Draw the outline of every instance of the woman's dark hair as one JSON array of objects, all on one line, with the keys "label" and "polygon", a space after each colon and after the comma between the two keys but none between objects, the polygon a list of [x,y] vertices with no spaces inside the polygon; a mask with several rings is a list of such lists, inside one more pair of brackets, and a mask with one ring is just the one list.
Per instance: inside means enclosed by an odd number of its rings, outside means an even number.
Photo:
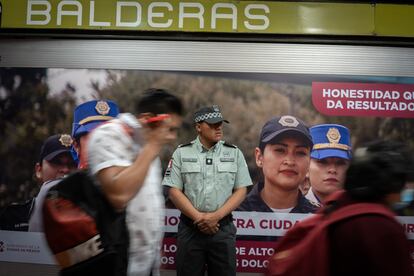
[{"label": "woman's dark hair", "polygon": [[399,192],[403,189],[408,177],[412,173],[413,165],[411,154],[405,144],[395,141],[376,141],[356,150],[352,161],[348,170],[344,187],[347,192],[354,198],[358,200],[371,201],[380,201],[388,194]]},{"label": "woman's dark hair", "polygon": [[137,112],[140,113],[166,114],[172,114],[183,115],[183,106],[181,100],[177,97],[173,95],[166,90],[162,89],[151,88],[144,91],[142,95],[136,103],[135,107]]}]

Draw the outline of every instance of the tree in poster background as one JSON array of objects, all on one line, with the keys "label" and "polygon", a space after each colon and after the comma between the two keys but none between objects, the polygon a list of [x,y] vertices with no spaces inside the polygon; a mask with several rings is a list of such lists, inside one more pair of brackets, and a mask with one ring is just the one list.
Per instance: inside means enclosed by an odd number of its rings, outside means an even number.
[{"label": "tree in poster background", "polygon": [[70,132],[71,128],[71,118],[75,102],[74,91],[67,89],[57,96],[52,97],[49,93],[49,89],[46,83],[47,75],[47,69],[42,68],[30,69],[8,68],[0,68],[0,135],[1,139],[0,148],[0,192],[0,208],[12,202],[21,202],[37,194],[38,186],[33,176],[34,166],[37,160],[42,142],[49,136],[57,133]]},{"label": "tree in poster background", "polygon": [[[253,179],[256,172],[253,156],[254,148],[257,144],[258,134],[264,121],[278,112],[287,113],[288,98],[274,90],[269,83],[255,81],[205,76],[201,74],[163,72],[133,71],[114,72],[108,71],[108,79],[106,87],[95,85],[96,97],[112,99],[119,104],[121,111],[134,111],[133,101],[139,97],[141,92],[150,87],[165,88],[178,95],[184,102],[186,110],[183,127],[180,131],[178,143],[186,143],[194,139],[196,134],[193,125],[193,112],[202,106],[216,104],[220,105],[224,116],[230,121],[230,125],[224,127],[225,140],[238,146],[245,154]],[[162,157],[163,165],[167,164],[175,147],[173,146],[164,152]]]},{"label": "tree in poster background", "polygon": [[[315,109],[311,101],[312,93],[311,83],[288,81],[284,82],[280,76],[276,81],[266,80],[246,79],[246,75],[239,76],[235,73],[230,77],[225,75],[194,72],[166,72],[156,71],[106,70],[107,81],[104,86],[91,82],[95,92],[92,97],[97,99],[104,98],[115,100],[123,111],[134,111],[134,102],[145,89],[151,87],[165,88],[175,93],[183,99],[187,110],[183,127],[180,132],[178,143],[190,142],[195,136],[192,120],[193,111],[201,106],[216,103],[220,105],[225,116],[232,123],[225,127],[225,139],[230,143],[234,143],[244,152],[252,178],[256,181],[259,177],[253,154],[262,124],[274,115],[291,114],[303,119],[310,125],[325,123],[338,123],[346,126],[351,130],[353,146],[357,146],[365,142],[380,138],[401,139],[414,148],[414,120],[396,118],[350,117],[324,116]],[[51,96],[46,82],[47,70],[42,68],[34,69],[0,68],[0,137],[2,141],[0,145],[0,207],[13,201],[22,201],[36,194],[38,187],[33,178],[33,167],[36,161],[42,141],[50,135],[61,132],[70,132],[73,109],[76,103],[75,99],[77,79],[70,80],[65,89],[56,95]],[[175,147],[173,145],[162,154],[162,162],[165,167]],[[324,81],[323,76],[313,81]],[[80,96],[78,103],[85,101]],[[90,99],[91,95],[83,95]]]},{"label": "tree in poster background", "polygon": [[[179,143],[185,143],[194,139],[195,133],[191,122],[193,111],[203,105],[219,104],[225,117],[232,123],[225,128],[225,141],[236,144],[244,153],[253,179],[257,180],[257,171],[253,153],[263,123],[273,116],[287,114],[291,114],[305,120],[310,126],[323,123],[336,123],[346,125],[351,131],[353,145],[357,146],[369,141],[381,138],[386,139],[399,139],[407,142],[414,149],[414,121],[409,119],[390,118],[325,116],[317,111],[312,104],[312,83],[305,84],[251,80],[247,79],[222,77],[218,75],[214,76],[196,72],[186,73],[151,71],[107,71],[107,86],[101,87],[95,83],[95,97],[112,99],[119,103],[121,110],[134,111],[133,102],[146,88],[153,87],[165,88],[175,93],[183,99],[187,112],[184,119],[184,126],[180,132]],[[174,148],[172,147],[162,155],[163,165],[167,164]]]}]

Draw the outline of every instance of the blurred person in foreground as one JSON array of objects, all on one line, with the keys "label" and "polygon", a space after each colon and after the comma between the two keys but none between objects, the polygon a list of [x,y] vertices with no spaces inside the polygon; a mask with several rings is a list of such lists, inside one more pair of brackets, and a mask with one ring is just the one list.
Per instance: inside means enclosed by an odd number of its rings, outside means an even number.
[{"label": "blurred person in foreground", "polygon": [[336,124],[323,124],[319,125],[316,125],[310,128],[310,132],[313,142],[313,147],[311,153],[311,160],[308,174],[311,187],[305,197],[309,200],[317,203],[322,204],[326,197],[338,190],[342,189],[345,181],[345,175],[349,165],[352,154],[351,151],[351,142],[349,129],[344,126]]},{"label": "blurred person in foreground", "polygon": [[265,275],[280,276],[306,275],[313,276],[387,276],[392,275],[407,276],[414,275],[412,260],[410,256],[409,243],[402,226],[396,219],[392,208],[400,199],[400,193],[406,183],[407,177],[413,169],[411,155],[403,143],[391,141],[376,141],[356,150],[346,175],[344,190],[337,191],[327,198],[324,205],[316,214],[297,223],[290,229],[275,246],[275,252],[269,260]]},{"label": "blurred person in foreground", "polygon": [[[80,104],[75,108],[72,129],[72,138],[68,135],[65,138],[67,145],[70,138],[72,148],[71,151],[73,162],[77,162],[79,170],[87,167],[86,142],[88,139],[89,134],[95,127],[104,122],[114,118],[119,112],[118,107],[113,101],[97,100],[93,100]],[[35,206],[29,222],[29,231],[36,232],[43,232],[44,228],[43,221],[43,213],[42,209],[44,200],[49,189],[59,183],[60,179],[56,179],[53,181],[49,181],[42,185],[36,200]],[[44,176],[43,172],[37,170],[35,174]],[[69,152],[69,148],[65,149]],[[76,168],[76,164],[72,170]],[[74,139],[72,145],[72,139]],[[62,173],[61,177],[64,176]]]},{"label": "blurred person in foreground", "polygon": [[287,115],[276,117],[266,122],[261,131],[259,145],[255,150],[256,164],[262,171],[263,175],[263,180],[258,182],[249,193],[244,201],[236,210],[241,211],[274,212],[283,213],[314,213],[319,207],[319,205],[310,201],[303,196],[299,188],[304,181],[309,168],[310,158],[310,153],[313,143],[307,126],[303,121],[293,116]]},{"label": "blurred person in foreground", "polygon": [[174,152],[164,177],[163,184],[169,188],[170,199],[181,212],[180,221],[178,228],[177,243],[178,248],[176,258],[177,276],[203,276],[206,269],[209,275],[222,276],[236,275],[236,249],[235,245],[236,231],[232,218],[232,212],[244,199],[247,191],[246,187],[252,184],[245,159],[242,152],[235,146],[222,141],[223,133],[223,122],[229,123],[223,117],[218,105],[201,108],[195,112],[194,117],[195,128],[198,134],[195,140],[189,143],[181,145]]},{"label": "blurred person in foreground", "polygon": [[[68,174],[76,168],[75,163],[71,155],[70,151],[72,144],[72,139],[70,135],[66,134],[58,134],[49,137],[45,140],[41,148],[39,156],[39,160],[35,165],[35,176],[40,186],[41,185],[47,185],[50,181],[61,178]],[[38,209],[35,211],[36,202],[36,198],[32,198],[23,204],[12,204],[3,210],[0,215],[0,230],[23,231],[38,231],[38,224],[41,219],[41,214],[38,213]],[[29,228],[29,218],[31,222],[31,224]],[[37,219],[31,219],[35,217]]]},{"label": "blurred person in foreground", "polygon": [[[412,263],[409,251],[409,245],[403,228],[399,222],[394,219],[373,214],[364,214],[332,225],[329,230],[329,238],[331,255],[330,266],[330,275],[341,276],[349,275],[380,276],[398,275],[403,276],[414,275]],[[411,154],[405,145],[399,142],[391,141],[377,141],[356,150],[352,161],[347,173],[344,187],[345,192],[335,195],[329,207],[334,212],[342,207],[361,202],[375,203],[391,209],[400,199],[400,193],[405,185],[408,177],[413,171]]]},{"label": "blurred person in foreground", "polygon": [[178,130],[181,124],[183,111],[182,103],[177,97],[162,89],[148,89],[142,95],[135,105],[136,114],[122,113],[115,119],[98,127],[91,135],[88,145],[88,158],[90,171],[97,181],[110,204],[117,210],[126,210],[126,220],[129,236],[129,245],[127,274],[137,276],[159,275],[161,241],[163,236],[164,208],[164,199],[162,195],[161,180],[161,165],[158,155],[165,145],[176,140]]}]

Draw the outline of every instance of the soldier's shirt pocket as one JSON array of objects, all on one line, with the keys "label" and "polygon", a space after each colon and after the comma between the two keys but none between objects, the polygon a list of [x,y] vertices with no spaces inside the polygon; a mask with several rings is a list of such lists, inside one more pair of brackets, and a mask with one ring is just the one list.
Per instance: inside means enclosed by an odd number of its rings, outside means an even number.
[{"label": "soldier's shirt pocket", "polygon": [[197,159],[195,158],[182,158],[182,161],[181,172],[185,187],[187,185],[185,184],[190,184],[192,188],[193,189],[197,190],[197,186],[199,186],[195,184],[201,183],[200,179],[201,175],[201,166]]},{"label": "soldier's shirt pocket", "polygon": [[199,163],[185,162],[182,163],[181,172],[184,173],[197,173],[201,172],[201,167]]},{"label": "soldier's shirt pocket", "polygon": [[235,183],[235,178],[237,171],[237,165],[233,162],[224,162],[221,160],[217,167],[219,181],[228,185],[229,185],[232,189]]}]

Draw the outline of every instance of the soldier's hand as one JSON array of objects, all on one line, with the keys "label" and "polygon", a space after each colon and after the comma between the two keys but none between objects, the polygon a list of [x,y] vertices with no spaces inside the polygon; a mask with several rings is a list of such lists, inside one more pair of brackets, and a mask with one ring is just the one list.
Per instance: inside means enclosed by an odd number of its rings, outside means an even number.
[{"label": "soldier's hand", "polygon": [[198,228],[201,232],[208,235],[212,235],[216,234],[219,230],[219,225],[216,226],[212,228],[204,227]]},{"label": "soldier's hand", "polygon": [[200,231],[207,234],[214,234],[218,232],[220,226],[218,222],[219,221],[219,217],[214,213],[203,213],[201,217],[197,220],[194,222],[197,226]]}]

